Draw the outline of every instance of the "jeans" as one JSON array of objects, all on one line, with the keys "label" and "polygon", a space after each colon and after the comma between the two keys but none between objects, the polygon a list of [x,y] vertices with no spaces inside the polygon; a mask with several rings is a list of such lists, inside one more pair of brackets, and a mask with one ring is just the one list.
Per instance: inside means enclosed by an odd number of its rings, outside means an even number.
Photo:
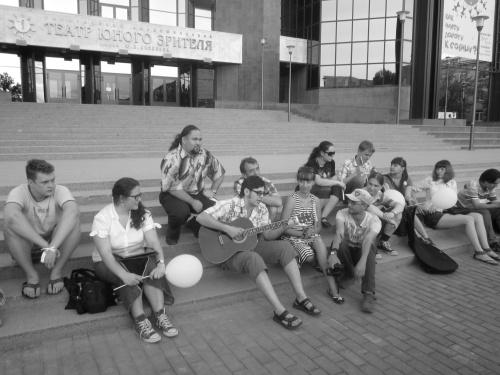
[{"label": "jeans", "polygon": [[[362,251],[361,247],[349,247],[346,242],[342,242],[339,247],[338,254],[339,259],[344,266],[344,275],[342,276],[343,280],[348,280],[354,278],[354,269],[360,260],[362,255]],[[362,293],[369,292],[375,293],[375,267],[376,263],[375,258],[376,251],[372,243],[370,249],[366,262],[365,274],[362,279],[361,291]]]}]

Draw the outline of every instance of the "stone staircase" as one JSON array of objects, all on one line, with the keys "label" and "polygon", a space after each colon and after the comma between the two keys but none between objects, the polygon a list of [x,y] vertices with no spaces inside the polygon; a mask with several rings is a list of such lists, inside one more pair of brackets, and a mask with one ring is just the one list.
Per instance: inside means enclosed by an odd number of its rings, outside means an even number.
[{"label": "stone staircase", "polygon": [[[462,149],[468,149],[470,137],[470,127],[458,126],[447,126],[420,125],[411,127],[417,128],[426,134],[441,140],[447,145],[452,145],[460,147]],[[474,149],[485,149],[500,148],[500,126],[495,127],[491,126],[475,126],[474,139]]]},{"label": "stone staircase", "polygon": [[[93,246],[89,233],[94,215],[111,201],[111,186],[122,171],[131,168],[127,173],[140,179],[143,202],[152,212],[155,221],[164,226],[158,232],[167,261],[180,254],[191,254],[200,259],[204,269],[203,280],[191,289],[172,288],[177,302],[167,309],[175,322],[175,315],[250,299],[260,294],[255,285],[246,275],[235,274],[208,263],[202,257],[197,240],[190,231],[183,231],[177,246],[166,246],[165,239],[167,218],[158,201],[159,185],[159,163],[175,133],[187,124],[194,123],[203,130],[204,146],[223,159],[228,172],[216,198],[223,199],[231,197],[233,181],[239,178],[237,166],[243,156],[254,155],[261,164],[262,174],[273,181],[282,197],[290,195],[295,186],[295,172],[314,146],[326,138],[336,143],[338,167],[345,158],[353,155],[360,141],[367,138],[373,141],[377,150],[373,161],[384,174],[393,156],[410,154],[410,175],[416,182],[429,174],[435,161],[440,159],[443,151],[457,153],[457,146],[446,146],[440,141],[407,126],[360,124],[318,124],[294,117],[292,125],[286,122],[286,113],[269,111],[136,107],[44,105],[25,103],[0,104],[1,111],[0,168],[23,178],[7,176],[0,182],[0,207],[4,206],[9,190],[24,182],[23,169],[25,160],[37,156],[55,162],[58,181],[70,189],[80,206],[82,229],[81,243],[66,266],[66,277],[74,268],[92,268],[91,254]],[[36,266],[41,278],[41,297],[35,300],[23,299],[20,287],[25,280],[23,272],[6,251],[0,230],[0,286],[7,294],[7,303],[0,311],[4,324],[0,330],[0,350],[102,329],[111,326],[130,326],[130,318],[121,306],[111,307],[105,313],[93,315],[78,315],[75,310],[64,311],[68,296],[66,290],[55,296],[47,296],[45,291],[50,272],[41,264]],[[447,253],[470,251],[470,246],[461,227],[452,230],[429,231],[432,238]],[[384,256],[378,263],[377,272],[405,266],[415,261],[404,237],[395,237],[390,241],[401,254],[397,257]],[[457,162],[452,158],[459,186],[491,167],[491,163],[472,161],[462,157],[467,161]],[[305,287],[326,288],[324,277],[308,265],[300,270]],[[270,277],[277,291],[292,291],[285,274],[271,265]],[[327,245],[332,241],[333,230],[323,230],[322,235]],[[60,164],[72,171],[69,178],[61,171]],[[329,218],[333,224],[336,211],[342,207],[337,207]],[[0,211],[0,229],[3,229],[3,211]],[[132,151],[132,146],[141,145],[138,151]],[[429,155],[436,155],[433,162],[429,162]],[[500,159],[494,159],[497,166]]]},{"label": "stone staircase", "polygon": [[21,103],[0,103],[0,127],[2,134],[0,141],[0,161],[26,160],[34,157],[46,159],[97,159],[143,157],[163,157],[173,137],[187,124],[193,123],[201,128],[204,139],[204,146],[216,155],[251,154],[266,155],[296,153],[307,153],[324,139],[332,140],[338,152],[352,152],[363,139],[369,139],[377,145],[377,151],[390,150],[427,150],[458,149],[408,126],[372,124],[335,124],[315,123],[293,115],[292,123],[287,122],[287,113],[276,111],[158,107],[132,107]]}]

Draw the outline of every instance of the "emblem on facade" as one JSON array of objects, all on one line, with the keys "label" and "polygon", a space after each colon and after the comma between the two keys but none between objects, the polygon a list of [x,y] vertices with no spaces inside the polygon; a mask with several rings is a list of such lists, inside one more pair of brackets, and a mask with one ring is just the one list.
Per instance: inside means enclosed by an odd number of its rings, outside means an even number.
[{"label": "emblem on facade", "polygon": [[14,35],[18,36],[24,39],[25,35],[31,38],[32,33],[36,31],[35,27],[35,23],[32,23],[30,17],[22,16],[19,17],[13,14],[13,18],[8,20],[13,24],[9,28],[13,30]]}]

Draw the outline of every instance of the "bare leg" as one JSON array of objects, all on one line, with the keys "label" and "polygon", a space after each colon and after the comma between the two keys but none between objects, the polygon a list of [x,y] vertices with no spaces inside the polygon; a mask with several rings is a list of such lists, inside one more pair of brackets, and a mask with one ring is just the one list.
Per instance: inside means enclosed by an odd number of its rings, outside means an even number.
[{"label": "bare leg", "polygon": [[327,250],[323,240],[320,238],[316,238],[312,246],[317,256],[319,264],[324,274],[326,279],[329,286],[329,289],[333,296],[337,297],[339,295],[337,291],[337,286],[336,286],[334,278],[326,275],[326,271],[328,267]]},{"label": "bare leg", "polygon": [[162,309],[164,305],[164,295],[163,291],[150,285],[146,284],[144,284],[144,293],[146,296],[152,308],[155,313]]},{"label": "bare leg", "polygon": [[483,249],[489,248],[489,245],[487,239],[487,235],[482,215],[478,213],[469,213],[467,216],[473,217],[477,235]]},{"label": "bare leg", "polygon": [[[327,201],[325,200],[323,199],[321,200],[322,206],[321,216],[324,217],[328,217],[328,216],[333,210],[338,203],[339,201],[338,197],[331,195]],[[326,205],[324,202],[326,201]]]},{"label": "bare leg", "polygon": [[391,220],[395,222],[396,226],[387,223],[384,227],[383,233],[389,236],[391,236],[395,231],[399,225],[401,221],[402,217],[402,214],[398,214],[394,216],[395,217]]},{"label": "bare leg", "polygon": [[420,236],[427,239],[429,237],[424,227],[419,218],[415,215],[414,222],[414,228]]},{"label": "bare leg", "polygon": [[[31,257],[31,251],[33,244],[25,239],[19,236],[7,226],[5,226],[4,231],[5,243],[8,251],[25,272],[28,284],[35,284],[39,283],[39,276],[33,265]],[[27,289],[26,295],[32,298],[40,296],[40,290],[29,292]]]},{"label": "bare leg", "polygon": [[[62,277],[63,268],[66,263],[67,262],[78,245],[81,237],[80,221],[78,219],[69,235],[65,238],[63,242],[59,248],[61,256],[57,260],[51,273],[50,279],[55,280]],[[59,283],[55,284],[52,291],[49,284],[48,293],[57,293],[64,287],[64,283]]]},{"label": "bare leg", "polygon": [[[475,250],[475,252],[479,253],[483,251],[482,247],[477,234],[476,229],[474,218],[468,215],[453,215],[445,214],[439,221],[436,226],[436,228],[451,228],[459,226],[465,225],[465,231]],[[489,256],[485,254],[477,256],[479,259],[486,260],[492,260]]]},{"label": "bare leg", "polygon": [[286,274],[289,279],[298,301],[302,301],[307,297],[303,288],[301,280],[300,273],[297,263],[295,259],[287,264],[284,268]]}]

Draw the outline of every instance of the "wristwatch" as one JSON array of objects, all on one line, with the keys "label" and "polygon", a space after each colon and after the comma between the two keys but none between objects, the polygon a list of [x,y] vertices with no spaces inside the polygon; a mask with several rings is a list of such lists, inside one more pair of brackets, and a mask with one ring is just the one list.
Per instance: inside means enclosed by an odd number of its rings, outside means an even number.
[{"label": "wristwatch", "polygon": [[157,266],[159,262],[160,263],[164,265],[165,265],[165,261],[162,259],[161,259],[156,262]]},{"label": "wristwatch", "polygon": [[329,255],[336,254],[336,251],[337,253],[338,249],[332,249],[330,253],[329,254]]},{"label": "wristwatch", "polygon": [[217,195],[217,190],[216,189],[212,189],[212,191],[215,197],[216,193]]}]

